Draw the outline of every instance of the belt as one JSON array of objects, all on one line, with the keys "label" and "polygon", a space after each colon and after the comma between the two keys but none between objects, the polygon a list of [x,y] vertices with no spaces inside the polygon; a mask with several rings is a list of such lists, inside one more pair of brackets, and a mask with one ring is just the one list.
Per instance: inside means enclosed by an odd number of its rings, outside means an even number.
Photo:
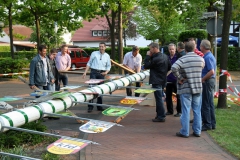
[{"label": "belt", "polygon": [[93,69],[91,67],[91,71],[100,72],[98,73],[107,72],[105,70],[101,70]]}]

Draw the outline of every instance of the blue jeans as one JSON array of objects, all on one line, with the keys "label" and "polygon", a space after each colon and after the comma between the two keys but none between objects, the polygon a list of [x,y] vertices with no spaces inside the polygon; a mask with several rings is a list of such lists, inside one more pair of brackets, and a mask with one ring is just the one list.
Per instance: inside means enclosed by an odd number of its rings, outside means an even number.
[{"label": "blue jeans", "polygon": [[194,118],[194,119],[192,127],[193,131],[197,134],[201,134],[201,122],[202,124],[201,117],[201,93],[197,93],[199,94],[182,94],[180,95],[182,111],[182,114],[180,118],[182,127],[180,130],[180,133],[186,136],[189,136],[189,129],[190,111],[191,107],[192,107]]},{"label": "blue jeans", "polygon": [[[48,82],[46,86],[42,86],[36,85],[35,86],[42,90],[51,90],[49,89],[50,87],[49,88],[50,84]],[[39,98],[41,96],[36,96],[36,98]]]},{"label": "blue jeans", "polygon": [[166,116],[165,113],[164,105],[162,97],[163,95],[162,85],[156,84],[152,84],[152,88],[157,89],[158,89],[160,90],[156,90],[154,93],[156,104],[156,110],[157,116],[155,116],[159,119],[165,119]]},{"label": "blue jeans", "polygon": [[214,101],[214,97],[215,79],[213,78],[211,78],[207,80],[201,85],[203,85],[202,100],[202,118],[203,126],[209,128],[215,128],[216,126],[215,112]]},{"label": "blue jeans", "polygon": [[[91,70],[90,75],[90,79],[104,79],[104,77],[101,73],[94,70]],[[100,104],[102,104],[102,96],[99,96],[97,99],[97,103]],[[88,105],[88,109],[92,110],[94,106],[92,105]],[[102,109],[102,107],[101,106],[97,106],[98,109]],[[91,103],[93,103],[93,100],[88,101]],[[103,83],[98,83],[101,84]]]},{"label": "blue jeans", "polygon": [[55,91],[55,83],[52,84],[51,82],[48,87],[50,91]]},{"label": "blue jeans", "polygon": [[67,74],[65,74],[59,73],[59,84],[60,86],[62,80],[63,86],[64,87],[68,85],[68,78]]}]

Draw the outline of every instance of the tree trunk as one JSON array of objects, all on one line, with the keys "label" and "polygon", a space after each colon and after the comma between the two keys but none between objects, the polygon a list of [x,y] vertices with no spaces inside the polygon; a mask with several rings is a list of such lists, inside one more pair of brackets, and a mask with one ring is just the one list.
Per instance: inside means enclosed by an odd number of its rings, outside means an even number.
[{"label": "tree trunk", "polygon": [[37,51],[41,43],[40,36],[40,21],[38,16],[35,12],[35,22],[36,28],[37,42]]},{"label": "tree trunk", "polygon": [[[225,0],[224,15],[223,23],[222,36],[221,50],[220,65],[220,69],[227,70],[228,57],[228,53],[229,35],[229,30],[231,21],[232,11],[232,0],[227,0],[226,2]],[[227,102],[226,97],[227,93],[220,93],[219,91],[219,95],[217,108],[227,108]],[[226,89],[226,82],[227,78],[226,75],[219,77],[219,89]]]},{"label": "tree trunk", "polygon": [[115,59],[115,47],[116,49],[115,44],[115,26],[116,16],[116,12],[112,10],[112,15],[111,13],[112,17],[112,24],[110,29],[111,37],[111,56],[114,61]]},{"label": "tree trunk", "polygon": [[[122,31],[123,33],[122,28],[122,7],[120,2],[118,2],[118,30],[119,28],[118,37],[118,42],[119,58],[119,63],[122,64],[123,62],[123,48],[122,35]],[[122,69],[121,68],[120,74],[124,74]]]},{"label": "tree trunk", "polygon": [[12,20],[12,3],[11,3],[8,8],[8,15],[9,27],[9,31],[10,43],[10,47],[11,55],[12,59],[14,59],[14,55],[13,42],[13,35]]}]

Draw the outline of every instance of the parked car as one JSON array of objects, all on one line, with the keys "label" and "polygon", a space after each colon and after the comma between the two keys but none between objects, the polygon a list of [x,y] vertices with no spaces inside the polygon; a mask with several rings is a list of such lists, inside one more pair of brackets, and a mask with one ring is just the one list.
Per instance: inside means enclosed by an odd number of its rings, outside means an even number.
[{"label": "parked car", "polygon": [[71,68],[86,67],[87,62],[89,61],[90,57],[83,49],[79,48],[68,48],[68,51],[71,58]]}]

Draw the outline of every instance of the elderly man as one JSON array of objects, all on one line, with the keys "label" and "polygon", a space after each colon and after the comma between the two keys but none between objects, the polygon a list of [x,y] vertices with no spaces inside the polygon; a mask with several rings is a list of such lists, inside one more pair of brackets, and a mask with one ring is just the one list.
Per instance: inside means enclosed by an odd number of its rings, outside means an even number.
[{"label": "elderly man", "polygon": [[[138,46],[133,46],[132,49],[132,51],[125,54],[123,62],[123,66],[124,66],[136,72],[137,73],[139,73],[141,69],[142,57],[140,53],[139,55],[139,50],[140,50]],[[126,88],[127,97],[128,96],[132,96],[132,89],[130,88]],[[140,82],[136,82],[136,87],[140,87]],[[135,97],[139,97],[140,95],[139,93],[135,93]],[[125,73],[128,74],[128,72]]]},{"label": "elderly man", "polygon": [[152,43],[149,45],[150,51],[148,51],[146,57],[144,61],[144,68],[146,69],[150,69],[149,85],[150,84],[152,84],[152,88],[157,89],[154,93],[155,98],[156,102],[156,117],[151,121],[155,122],[165,122],[165,116],[166,118],[164,106],[162,98],[163,92],[163,88],[165,87],[166,83],[166,79],[167,73],[170,69],[171,68],[171,64],[166,54],[161,53],[159,49],[159,45],[156,43]]},{"label": "elderly man", "polygon": [[202,71],[202,83],[203,87],[202,98],[202,123],[203,121],[202,131],[210,130],[216,128],[216,126],[215,111],[213,99],[214,99],[215,78],[216,76],[216,60],[210,50],[211,48],[211,43],[207,40],[202,40],[200,46],[200,48],[204,55],[205,65],[204,69]]},{"label": "elderly man", "polygon": [[[176,93],[177,91],[177,79],[171,72],[167,77],[166,95],[166,100],[167,110],[166,115],[172,115],[174,113],[173,106],[172,97],[172,93]],[[170,54],[169,57],[169,59],[172,65],[177,61],[179,57],[177,56],[176,51],[176,45],[172,43],[171,42],[168,46],[168,50]],[[176,98],[177,96],[177,101],[176,108],[177,112],[174,116],[176,117],[180,117],[181,115],[181,104],[179,95],[177,93]]]},{"label": "elderly man", "polygon": [[187,54],[184,56],[178,59],[172,66],[172,70],[173,74],[177,77],[178,81],[177,93],[180,94],[182,111],[182,114],[180,118],[182,127],[179,132],[176,133],[176,136],[181,137],[187,138],[189,135],[189,129],[190,109],[192,108],[194,116],[194,119],[192,127],[193,131],[193,135],[197,137],[200,137],[201,131],[201,103],[202,85],[202,81],[201,76],[202,70],[205,64],[203,58],[194,53],[195,45],[193,42],[187,42],[185,45],[185,50]]}]

